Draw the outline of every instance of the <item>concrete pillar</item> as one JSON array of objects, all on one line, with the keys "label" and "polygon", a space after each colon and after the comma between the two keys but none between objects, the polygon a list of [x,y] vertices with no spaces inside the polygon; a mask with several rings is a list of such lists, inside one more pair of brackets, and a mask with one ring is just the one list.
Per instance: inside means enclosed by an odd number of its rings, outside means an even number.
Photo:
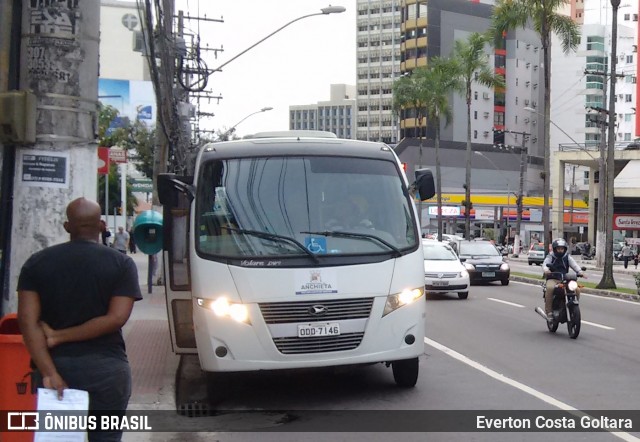
[{"label": "concrete pillar", "polygon": [[553,152],[551,160],[551,175],[549,180],[551,188],[551,214],[550,218],[552,226],[552,238],[563,237],[564,225],[564,162],[560,160],[557,155],[558,152]]},{"label": "concrete pillar", "polygon": [[12,242],[9,299],[3,299],[3,312],[16,311],[17,303],[15,292],[19,272],[25,260],[32,254],[46,247],[69,240],[62,225],[66,218],[65,209],[70,201],[81,196],[94,200],[97,198],[97,98],[100,1],[68,0],[64,2],[52,2],[44,0],[23,0],[20,88],[33,90],[37,98],[37,142],[33,145],[16,149],[16,171],[14,181]]}]

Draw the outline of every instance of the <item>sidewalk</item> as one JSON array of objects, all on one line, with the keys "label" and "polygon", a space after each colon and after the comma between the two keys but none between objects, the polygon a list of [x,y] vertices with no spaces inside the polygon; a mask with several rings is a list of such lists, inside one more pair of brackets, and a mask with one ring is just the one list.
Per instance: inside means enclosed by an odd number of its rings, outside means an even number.
[{"label": "sidewalk", "polygon": [[164,410],[170,409],[175,410],[175,377],[180,357],[172,353],[170,340],[164,290],[163,286],[152,286],[152,293],[148,294],[147,278],[148,256],[139,252],[129,255],[135,262],[138,268],[140,285],[143,299],[135,304],[131,317],[123,329],[129,361],[131,366],[133,382],[132,387],[132,394],[129,404],[129,409]]}]

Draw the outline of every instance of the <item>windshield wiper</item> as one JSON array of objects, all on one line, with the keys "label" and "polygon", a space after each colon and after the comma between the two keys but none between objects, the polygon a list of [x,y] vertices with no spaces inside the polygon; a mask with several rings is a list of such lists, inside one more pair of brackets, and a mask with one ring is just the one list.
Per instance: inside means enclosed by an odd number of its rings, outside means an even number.
[{"label": "windshield wiper", "polygon": [[320,261],[317,255],[308,250],[305,246],[295,239],[290,237],[274,234],[267,232],[258,231],[242,229],[228,227],[224,226],[223,229],[234,232],[255,236],[273,241],[282,240],[295,245],[298,249],[302,250],[305,254],[312,258],[318,264]]},{"label": "windshield wiper", "polygon": [[395,257],[403,256],[399,249],[388,242],[374,235],[361,233],[352,232],[336,231],[303,231],[299,233],[325,236],[344,237],[360,239],[367,239],[371,240],[376,241],[384,245],[390,249],[394,252]]}]

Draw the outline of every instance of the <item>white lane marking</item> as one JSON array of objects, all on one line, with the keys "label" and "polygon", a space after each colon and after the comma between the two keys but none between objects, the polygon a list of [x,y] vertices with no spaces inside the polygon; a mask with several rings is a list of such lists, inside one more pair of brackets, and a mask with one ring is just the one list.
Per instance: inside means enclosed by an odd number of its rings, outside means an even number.
[{"label": "white lane marking", "polygon": [[[577,416],[590,416],[580,411],[576,408],[524,384],[499,373],[465,356],[460,353],[426,337],[423,341],[428,345],[465,364],[480,371],[497,380],[520,390],[549,404],[564,411],[568,411]],[[618,432],[610,431],[611,434],[625,441],[640,441],[639,439],[626,432]]]},{"label": "white lane marking", "polygon": [[585,296],[598,299],[614,301],[631,304],[638,306],[640,306],[640,303],[636,301],[632,301],[618,298],[614,297],[605,296],[594,294],[585,293],[581,293],[581,296]]},{"label": "white lane marking", "polygon": [[519,304],[506,301],[494,298],[486,298],[489,300],[505,304],[512,306],[521,308],[525,308],[525,306]]},{"label": "white lane marking", "polygon": [[[636,301],[632,301],[609,296],[597,295],[598,294],[581,293],[581,296],[584,296],[603,300],[614,301],[624,303],[632,304],[640,307],[640,303]],[[536,283],[517,281],[510,281],[510,283],[514,284],[529,285],[527,286],[541,287],[540,283]]]},{"label": "white lane marking", "polygon": [[[520,308],[525,308],[526,306],[519,304],[506,301],[490,297],[486,299],[493,301]],[[590,325],[599,328],[607,330],[615,330],[615,328],[600,324],[592,322],[582,320],[581,322],[584,324]]]},{"label": "white lane marking", "polygon": [[582,323],[607,330],[615,330],[615,328],[607,326],[600,324],[587,321],[581,320]]}]

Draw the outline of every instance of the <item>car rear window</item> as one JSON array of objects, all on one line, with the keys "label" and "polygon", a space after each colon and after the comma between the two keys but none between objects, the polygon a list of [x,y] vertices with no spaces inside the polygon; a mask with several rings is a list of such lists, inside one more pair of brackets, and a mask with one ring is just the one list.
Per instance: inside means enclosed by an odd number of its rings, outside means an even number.
[{"label": "car rear window", "polygon": [[460,255],[471,255],[494,256],[500,256],[500,254],[494,245],[489,242],[460,242]]},{"label": "car rear window", "polygon": [[542,244],[534,244],[531,250],[538,251],[543,251],[544,249],[544,245]]}]

